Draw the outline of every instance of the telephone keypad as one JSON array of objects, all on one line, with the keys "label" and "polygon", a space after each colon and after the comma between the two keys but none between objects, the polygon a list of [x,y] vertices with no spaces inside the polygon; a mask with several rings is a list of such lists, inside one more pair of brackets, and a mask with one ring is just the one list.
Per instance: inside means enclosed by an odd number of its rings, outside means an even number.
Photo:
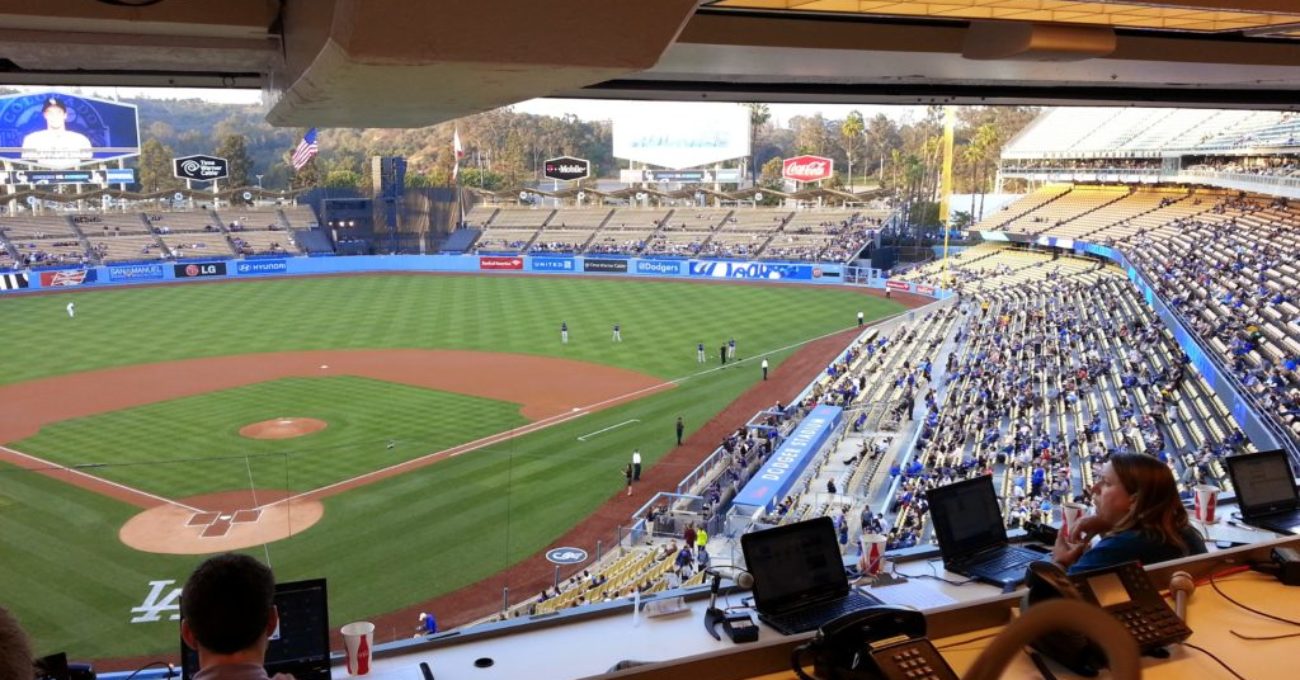
[{"label": "telephone keypad", "polygon": [[871,652],[886,680],[958,680],[956,676],[942,659],[937,651],[929,641],[906,641]]}]

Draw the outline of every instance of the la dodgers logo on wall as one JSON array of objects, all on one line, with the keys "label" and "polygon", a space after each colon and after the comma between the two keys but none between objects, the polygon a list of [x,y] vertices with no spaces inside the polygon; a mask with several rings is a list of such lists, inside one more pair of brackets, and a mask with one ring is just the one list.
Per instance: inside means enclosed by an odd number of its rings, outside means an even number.
[{"label": "la dodgers logo on wall", "polygon": [[551,562],[557,564],[576,564],[586,561],[587,557],[587,552],[579,548],[567,547],[562,547],[550,550],[546,554],[546,559]]}]

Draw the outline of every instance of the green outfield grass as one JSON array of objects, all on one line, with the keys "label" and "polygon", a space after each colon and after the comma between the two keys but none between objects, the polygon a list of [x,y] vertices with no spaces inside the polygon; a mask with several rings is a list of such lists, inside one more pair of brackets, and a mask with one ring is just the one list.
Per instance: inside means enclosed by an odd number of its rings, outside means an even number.
[{"label": "green outfield grass", "polygon": [[[329,498],[322,522],[300,535],[249,552],[270,560],[281,580],[321,576],[331,579],[331,619],[337,623],[387,612],[485,578],[538,551],[622,489],[622,467],[637,446],[651,466],[674,447],[673,421],[682,414],[691,433],[761,378],[755,362],[700,374],[693,348],[703,340],[714,363],[718,345],[734,335],[742,358],[771,350],[775,372],[796,344],[852,325],[859,309],[871,320],[902,309],[897,304],[842,289],[527,277],[367,276],[79,292],[67,295],[4,299],[0,319],[15,336],[40,340],[11,345],[0,354],[0,381],[13,382],[110,366],[210,355],[310,349],[409,347],[461,348],[542,354],[615,365],[682,382],[677,388]],[[153,579],[183,580],[198,559],[146,555],[123,547],[115,534],[134,508],[25,472],[0,466],[0,599],[32,628],[41,651],[68,649],[79,657],[171,653],[175,646],[175,622],[128,623]],[[306,486],[288,465],[270,466],[253,468],[255,485],[274,488]],[[186,486],[191,455],[168,454],[170,442],[157,449],[150,467],[175,467],[179,475],[167,488]],[[95,458],[105,476],[124,473],[129,461]],[[248,467],[240,456],[223,473],[248,481]],[[631,419],[639,421],[578,442],[577,437]],[[568,321],[573,337],[568,345],[559,344],[559,321]],[[609,343],[610,325],[622,323],[624,343]],[[385,412],[402,409],[409,396],[384,400]],[[69,321],[62,309],[69,299],[77,300],[78,318]],[[444,420],[432,420],[422,432],[443,436]],[[178,425],[150,430],[171,441]],[[297,448],[325,432],[291,442]]]},{"label": "green outfield grass", "polygon": [[[38,435],[10,444],[13,448],[65,465],[110,464],[95,471],[98,476],[166,497],[175,498],[248,487],[251,479],[256,486],[306,491],[528,423],[515,404],[356,377],[323,378],[288,378],[62,422],[43,428]],[[241,426],[281,416],[315,418],[327,422],[328,428],[302,437],[283,440],[254,440],[239,435]]]}]

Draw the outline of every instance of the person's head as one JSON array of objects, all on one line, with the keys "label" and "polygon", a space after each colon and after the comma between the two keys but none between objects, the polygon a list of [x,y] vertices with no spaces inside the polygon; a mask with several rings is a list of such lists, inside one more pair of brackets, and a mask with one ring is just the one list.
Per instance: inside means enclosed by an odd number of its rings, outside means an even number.
[{"label": "person's head", "polygon": [[1166,542],[1181,546],[1185,543],[1179,532],[1189,524],[1187,514],[1179,496],[1173,474],[1166,465],[1154,457],[1143,454],[1121,453],[1112,455],[1095,482],[1093,490],[1095,508],[1098,516],[1112,526],[1114,531],[1133,529],[1159,534]]},{"label": "person's head", "polygon": [[66,107],[62,102],[55,98],[51,97],[45,103],[42,109],[42,114],[46,121],[48,129],[64,129],[67,117],[67,111]]},{"label": "person's head", "polygon": [[33,659],[29,639],[15,618],[4,608],[0,606],[0,678],[29,679],[34,678]]},{"label": "person's head", "polygon": [[278,624],[278,616],[274,606],[274,578],[270,569],[250,556],[228,553],[209,558],[197,567],[186,582],[181,595],[182,634],[187,644],[201,652],[201,662],[204,655],[225,655],[252,654],[258,662],[265,653],[267,640]]}]

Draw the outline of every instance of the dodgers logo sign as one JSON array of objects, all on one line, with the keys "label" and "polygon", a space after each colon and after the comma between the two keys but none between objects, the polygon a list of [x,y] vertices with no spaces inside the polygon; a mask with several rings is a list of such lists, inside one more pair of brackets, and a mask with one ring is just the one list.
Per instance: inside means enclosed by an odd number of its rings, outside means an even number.
[{"label": "dodgers logo sign", "polygon": [[549,550],[546,554],[546,559],[555,564],[577,564],[586,561],[587,557],[587,552],[581,549],[572,547],[562,547]]},{"label": "dodgers logo sign", "polygon": [[636,273],[642,274],[659,275],[680,275],[682,272],[682,263],[673,261],[658,261],[654,260],[644,261],[645,260],[636,262]]},{"label": "dodgers logo sign", "polygon": [[735,262],[692,262],[690,266],[690,275],[694,277],[779,280],[786,279],[808,280],[813,278],[813,267],[806,265],[790,265]]}]

